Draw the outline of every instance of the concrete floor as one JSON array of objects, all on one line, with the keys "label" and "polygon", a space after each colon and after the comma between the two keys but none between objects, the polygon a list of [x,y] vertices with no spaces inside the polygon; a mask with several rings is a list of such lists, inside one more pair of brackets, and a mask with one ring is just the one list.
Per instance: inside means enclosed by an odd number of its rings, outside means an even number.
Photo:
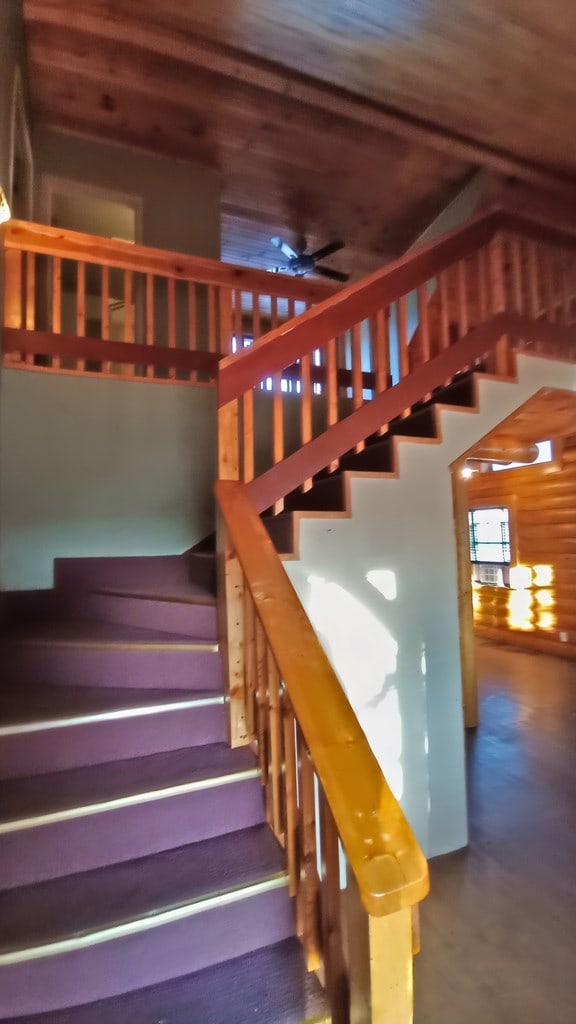
[{"label": "concrete floor", "polygon": [[480,727],[468,736],[468,772],[470,843],[466,850],[431,861],[432,893],[422,907],[422,952],[416,961],[416,1024],[576,1024],[576,663],[481,642],[478,647],[478,664],[481,687]]}]

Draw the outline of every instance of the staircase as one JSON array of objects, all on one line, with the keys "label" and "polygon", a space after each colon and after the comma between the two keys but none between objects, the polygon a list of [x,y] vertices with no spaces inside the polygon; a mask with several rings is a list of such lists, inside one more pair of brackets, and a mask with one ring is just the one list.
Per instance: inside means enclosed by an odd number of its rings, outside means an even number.
[{"label": "staircase", "polygon": [[248,748],[229,749],[217,638],[212,557],[199,555],[186,558],[76,560],[57,565],[57,587],[42,608],[19,608],[2,641],[3,687],[1,700],[0,761],[3,779],[0,827],[0,1020],[63,1022],[208,1022],[227,1024],[255,1021],[297,1024],[324,1011],[322,993],[314,974],[309,976],[296,934],[283,853],[266,821],[263,797],[254,756]]}]

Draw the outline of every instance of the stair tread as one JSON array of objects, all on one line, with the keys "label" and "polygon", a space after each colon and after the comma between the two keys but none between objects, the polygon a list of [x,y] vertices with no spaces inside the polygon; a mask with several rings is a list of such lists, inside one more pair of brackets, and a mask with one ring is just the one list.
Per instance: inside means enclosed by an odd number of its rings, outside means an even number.
[{"label": "stair tread", "polygon": [[215,690],[186,690],[122,688],[110,688],[79,686],[30,685],[23,688],[0,692],[0,727],[4,727],[37,722],[46,722],[108,712],[183,703],[221,697]]},{"label": "stair tread", "polygon": [[0,953],[27,949],[76,937],[155,915],[161,912],[201,901],[209,897],[241,889],[285,873],[282,850],[268,825],[263,824],[129,861],[30,885],[0,893],[0,918],[2,922]]},{"label": "stair tread", "polygon": [[46,774],[12,779],[0,783],[0,823],[13,821],[107,801],[253,769],[256,759],[247,747],[231,749],[224,743],[216,743],[127,759],[119,762],[110,762]]},{"label": "stair tread", "polygon": [[84,645],[88,646],[99,645],[137,644],[152,647],[159,644],[190,645],[196,643],[203,646],[214,646],[213,642],[200,639],[196,640],[188,635],[120,624],[97,621],[92,619],[58,619],[41,625],[35,625],[13,629],[1,636],[3,643],[57,644]]},{"label": "stair tread", "polygon": [[3,1024],[161,1024],[248,1024],[298,1024],[326,1013],[325,997],[315,974],[307,971],[301,945],[297,939],[291,938],[183,977],[87,1005],[34,1016],[19,1017]]}]

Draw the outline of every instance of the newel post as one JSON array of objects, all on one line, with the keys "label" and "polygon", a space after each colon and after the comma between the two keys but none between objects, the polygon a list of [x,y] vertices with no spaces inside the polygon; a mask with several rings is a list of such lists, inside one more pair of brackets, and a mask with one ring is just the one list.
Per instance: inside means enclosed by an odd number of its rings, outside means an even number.
[{"label": "newel post", "polygon": [[[241,567],[227,530],[222,513],[218,510],[217,519],[218,621],[220,646],[222,651],[225,680],[229,701],[229,740],[233,747],[244,745],[250,742],[246,719],[245,660],[244,643],[244,579]],[[239,431],[238,400],[234,400],[218,408],[218,480],[239,480]]]}]

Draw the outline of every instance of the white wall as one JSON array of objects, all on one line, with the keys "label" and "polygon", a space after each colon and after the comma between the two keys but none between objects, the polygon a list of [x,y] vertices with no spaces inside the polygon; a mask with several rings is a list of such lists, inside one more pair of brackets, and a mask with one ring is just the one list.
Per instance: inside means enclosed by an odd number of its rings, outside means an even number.
[{"label": "white wall", "polygon": [[115,193],[138,196],[141,200],[143,215],[141,242],[145,245],[219,259],[220,249],[220,212],[221,176],[218,171],[127,147],[82,137],[45,126],[35,129],[33,142],[36,172],[36,219],[47,223],[46,181],[49,176],[69,179]]},{"label": "white wall", "polygon": [[213,483],[215,476],[215,394],[214,389],[39,373],[5,369],[3,400],[0,409],[0,475],[3,485],[0,494],[0,590],[52,587],[53,560],[57,557],[169,554],[182,552],[213,529]]},{"label": "white wall", "polygon": [[[576,366],[525,356],[519,358],[519,383],[482,381],[480,414],[447,411],[442,414],[443,444],[399,443],[399,479],[353,477],[351,481],[351,518],[303,519],[300,530],[300,561],[286,563],[287,570],[327,650],[386,775],[399,798],[425,852],[431,857],[460,847],[467,842],[465,785],[457,598],[457,575],[453,521],[450,464],[544,386],[576,389]],[[395,576],[396,598],[388,601],[366,579],[367,572],[384,569]]]}]

